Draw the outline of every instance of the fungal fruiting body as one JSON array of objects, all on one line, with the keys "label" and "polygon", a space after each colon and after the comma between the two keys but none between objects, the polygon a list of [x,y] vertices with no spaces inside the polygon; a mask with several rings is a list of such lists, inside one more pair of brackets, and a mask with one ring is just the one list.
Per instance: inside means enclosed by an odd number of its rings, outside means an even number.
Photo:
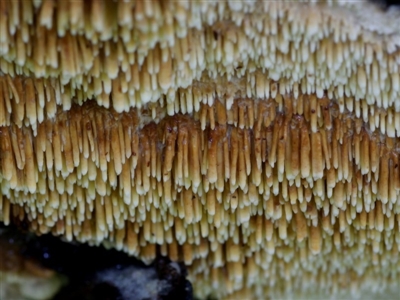
[{"label": "fungal fruiting body", "polygon": [[1,217],[5,224],[26,220],[31,230],[40,234],[52,232],[67,239],[115,247],[150,263],[158,252],[186,264],[197,295],[231,299],[320,296],[396,295],[400,278],[400,32],[400,11],[395,8],[385,11],[371,3],[346,3],[331,1],[315,4],[280,1],[0,1],[0,198]]}]

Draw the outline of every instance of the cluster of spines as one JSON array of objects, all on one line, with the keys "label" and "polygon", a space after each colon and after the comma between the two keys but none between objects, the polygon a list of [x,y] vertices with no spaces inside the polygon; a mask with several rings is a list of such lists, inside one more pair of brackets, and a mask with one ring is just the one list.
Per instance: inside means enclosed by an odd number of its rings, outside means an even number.
[{"label": "cluster of spines", "polygon": [[[50,119],[38,125],[37,129],[16,126],[1,127],[3,177],[9,182],[12,189],[35,193],[38,179],[34,172],[26,172],[31,178],[20,181],[17,170],[36,167],[39,172],[53,171],[64,179],[78,170],[93,179],[99,172],[99,177],[106,181],[124,174],[124,165],[131,165],[133,173],[140,159],[137,153],[142,150],[142,159],[148,164],[143,171],[143,178],[136,183],[139,194],[140,186],[144,186],[144,193],[150,189],[148,175],[165,182],[174,177],[177,186],[193,187],[193,192],[202,182],[207,192],[210,183],[223,193],[225,181],[229,183],[232,193],[239,185],[244,191],[248,190],[248,176],[256,186],[260,185],[262,176],[271,177],[276,173],[279,183],[286,179],[290,186],[295,182],[297,187],[305,180],[312,189],[319,179],[326,178],[328,184],[319,188],[326,188],[327,196],[331,196],[336,183],[343,180],[349,182],[354,178],[366,176],[368,182],[374,182],[372,190],[385,203],[390,199],[395,202],[398,179],[398,159],[399,143],[397,138],[390,138],[377,133],[372,134],[361,120],[348,113],[339,114],[336,104],[324,99],[302,95],[298,99],[288,96],[266,101],[240,99],[234,100],[230,111],[226,111],[221,102],[217,101],[211,106],[201,104],[198,112],[191,117],[184,115],[163,118],[158,125],[148,120],[142,110],[138,116],[135,110],[119,115],[100,108],[92,103],[74,107],[71,111],[58,114],[56,120]],[[359,190],[363,191],[362,180],[358,180]],[[377,185],[379,176],[386,178]],[[171,178],[169,172],[177,172]],[[37,158],[31,161],[25,157]],[[173,167],[177,162],[180,167]]]},{"label": "cluster of spines", "polygon": [[[220,298],[236,298],[245,293],[250,298],[259,297],[264,294],[287,297],[293,293],[297,296],[309,293],[316,294],[329,292],[335,297],[351,291],[356,297],[364,291],[386,293],[390,290],[396,291],[399,277],[399,236],[394,237],[396,242],[387,244],[387,240],[393,239],[393,232],[396,228],[381,233],[377,230],[356,230],[349,227],[341,233],[337,224],[334,235],[331,236],[321,231],[322,243],[321,251],[317,256],[304,239],[296,242],[297,225],[288,223],[286,239],[279,238],[281,229],[261,216],[251,219],[249,230],[253,230],[254,223],[264,219],[266,240],[257,244],[252,236],[243,242],[240,237],[246,235],[246,228],[241,228],[237,243],[234,236],[223,243],[216,232],[217,228],[210,226],[209,237],[201,238],[198,244],[190,242],[196,232],[195,226],[182,231],[182,222],[178,221],[172,233],[183,235],[186,240],[182,245],[171,236],[171,230],[166,231],[147,221],[141,230],[137,223],[126,222],[121,228],[117,228],[110,232],[108,244],[141,256],[145,261],[152,261],[158,252],[175,260],[183,260],[189,265],[191,279],[198,290],[198,294],[205,297],[210,294]],[[98,229],[91,220],[85,220],[82,225],[75,224],[70,214],[64,221],[57,223],[57,230],[71,235],[83,231],[89,236]],[[11,217],[22,220],[26,217],[23,207],[11,205]],[[146,236],[158,236],[165,235],[165,240],[159,245],[146,242]],[[10,209],[10,204],[6,198],[1,201],[2,209]],[[317,228],[309,227],[310,233]],[[376,252],[377,248],[381,248],[381,252]],[[396,223],[400,223],[398,216]]]},{"label": "cluster of spines", "polygon": [[[265,9],[262,20],[240,13],[239,2],[218,2],[216,11],[210,2],[186,4],[170,2],[173,7],[161,14],[161,2],[120,2],[110,10],[108,2],[50,1],[29,2],[5,1],[0,2],[0,11],[10,11],[0,22],[0,69],[0,169],[0,216],[7,224],[11,218],[27,219],[32,229],[40,233],[51,232],[84,242],[110,244],[149,261],[153,260],[158,244],[164,254],[192,265],[191,274],[199,284],[198,290],[223,296],[264,295],[279,290],[279,279],[288,283],[294,290],[307,292],[316,286],[302,288],[299,274],[333,291],[343,284],[338,278],[350,269],[365,275],[365,282],[353,280],[354,287],[363,288],[368,279],[378,277],[386,280],[372,286],[382,290],[398,280],[400,229],[399,206],[399,146],[400,126],[398,52],[390,51],[390,39],[375,39],[355,26],[344,26],[337,16],[329,15],[322,31],[317,30],[326,10],[310,11],[302,27],[287,4],[265,2],[262,7],[255,3],[243,4],[243,10]],[[98,105],[124,113],[120,115],[86,103],[87,99],[94,99]],[[227,15],[235,15],[236,24],[221,21]],[[256,279],[260,273],[271,281],[267,284]],[[327,261],[336,261],[336,266],[326,266]],[[78,18],[89,11],[90,18]],[[333,280],[325,279],[326,269]]]},{"label": "cluster of spines", "polygon": [[[378,132],[391,138],[400,137],[400,113],[395,108],[391,107],[385,110],[375,105],[368,104],[366,100],[352,97],[337,97],[337,93],[331,94],[327,91],[322,97],[312,94],[303,93],[301,88],[297,85],[289,89],[284,82],[274,82],[269,80],[261,73],[257,72],[248,76],[247,80],[238,80],[235,85],[224,80],[213,82],[206,78],[185,89],[178,89],[173,96],[174,100],[169,103],[162,96],[159,102],[146,105],[139,109],[143,119],[152,120],[157,123],[167,114],[192,114],[196,120],[200,120],[202,129],[209,123],[213,130],[217,119],[221,124],[225,123],[243,128],[253,128],[259,115],[257,109],[269,110],[272,117],[277,113],[284,113],[290,117],[294,114],[304,115],[310,123],[314,132],[318,126],[316,122],[317,118],[324,121],[324,127],[329,130],[332,126],[331,115],[343,114],[353,116],[361,123],[366,123],[366,127],[371,133]],[[54,118],[59,112],[70,110],[75,103],[74,99],[75,94],[69,94],[73,89],[64,89],[57,79],[35,79],[20,77],[12,79],[8,76],[0,77],[0,126],[8,126],[13,124],[20,128],[24,126],[33,127],[35,136],[38,125],[48,119]],[[102,107],[103,103],[97,98],[96,102]],[[243,93],[249,88],[255,92]]]},{"label": "cluster of spines", "polygon": [[[245,100],[235,100],[231,116],[219,117],[214,125],[206,118],[204,130],[200,120],[182,115],[164,118],[159,124],[151,123],[140,127],[136,112],[116,114],[89,103],[58,115],[55,120],[49,120],[39,125],[36,137],[29,127],[2,127],[0,132],[1,158],[1,189],[5,200],[21,207],[19,214],[26,216],[34,229],[44,233],[50,231],[83,241],[100,242],[107,240],[113,241],[118,230],[128,230],[130,221],[141,238],[142,246],[175,242],[192,245],[199,244],[203,237],[222,244],[233,238],[234,244],[249,244],[253,251],[263,243],[273,252],[272,232],[276,229],[277,239],[284,242],[291,236],[288,228],[294,223],[297,241],[307,240],[312,253],[319,253],[325,236],[334,236],[336,248],[354,242],[354,236],[362,232],[365,243],[372,246],[375,252],[382,253],[384,247],[392,247],[398,231],[399,191],[398,140],[371,134],[354,118],[332,114],[329,128],[324,128],[326,114],[313,120],[313,113],[303,115],[279,113],[267,109],[274,106],[269,103],[255,101],[255,112],[259,113],[252,128],[229,125],[229,118],[234,124],[240,121],[240,108]],[[381,232],[390,233],[383,243],[374,244]],[[348,236],[340,240],[340,233]]]},{"label": "cluster of spines", "polygon": [[[14,77],[18,74],[38,78],[58,78],[62,95],[69,94],[67,98],[76,97],[77,103],[94,98],[105,107],[111,106],[119,112],[142,106],[150,102],[157,102],[164,94],[169,105],[168,114],[175,113],[173,104],[178,88],[185,88],[206,75],[214,80],[222,74],[229,80],[233,78],[249,77],[254,70],[262,70],[268,78],[281,81],[282,88],[291,87],[298,83],[305,94],[315,93],[321,98],[325,90],[339,98],[355,98],[354,108],[359,99],[364,99],[369,106],[375,105],[379,108],[400,110],[396,100],[400,97],[400,85],[398,53],[385,51],[381,39],[373,40],[363,36],[363,31],[355,25],[347,26],[331,15],[326,15],[326,29],[318,30],[323,18],[317,15],[327,13],[322,9],[306,13],[306,26],[300,26],[305,17],[296,15],[297,5],[252,2],[245,5],[249,12],[266,10],[261,19],[248,14],[236,12],[231,2],[184,4],[174,1],[163,4],[152,0],[152,7],[139,1],[113,3],[111,9],[108,2],[91,1],[86,4],[78,1],[48,2],[38,3],[24,1],[23,9],[18,1],[2,1],[2,11],[10,10],[9,18],[3,18],[1,27],[4,32],[1,42],[2,55],[0,66],[2,73]],[[258,97],[259,85],[253,76],[246,90],[249,97]],[[75,19],[80,13],[72,14],[68,9],[89,13],[90,18]],[[235,14],[238,23],[225,22],[224,18]],[[131,17],[117,16],[119,10]],[[162,5],[167,11],[161,14]],[[174,16],[168,14],[174,10]],[[216,14],[216,6],[220,12]],[[57,19],[57,23],[50,21]]]}]

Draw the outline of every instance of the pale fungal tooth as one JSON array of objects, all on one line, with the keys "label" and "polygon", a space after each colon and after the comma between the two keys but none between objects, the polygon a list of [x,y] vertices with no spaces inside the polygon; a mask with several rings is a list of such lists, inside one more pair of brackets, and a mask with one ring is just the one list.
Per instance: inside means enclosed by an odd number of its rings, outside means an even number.
[{"label": "pale fungal tooth", "polygon": [[385,12],[370,4],[345,3],[337,1],[315,4],[260,1],[194,2],[145,2],[117,1],[112,5],[106,1],[78,1],[28,0],[22,1],[0,1],[0,36],[0,219],[6,224],[25,219],[33,232],[61,235],[67,239],[95,244],[106,243],[150,263],[158,251],[174,260],[185,261],[198,298],[245,299],[307,297],[311,294],[324,299],[327,291],[336,298],[376,293],[376,297],[384,297],[384,289],[396,292],[399,277],[400,175],[400,82],[398,54],[395,50],[400,17],[395,10]]}]

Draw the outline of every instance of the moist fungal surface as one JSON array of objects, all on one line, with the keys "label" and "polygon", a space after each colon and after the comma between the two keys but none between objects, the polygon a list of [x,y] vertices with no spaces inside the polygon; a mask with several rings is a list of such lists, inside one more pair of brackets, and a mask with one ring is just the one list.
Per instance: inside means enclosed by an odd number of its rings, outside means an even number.
[{"label": "moist fungal surface", "polygon": [[163,1],[24,1],[1,1],[0,31],[0,217],[6,224],[24,221],[32,231],[40,234],[51,233],[66,239],[114,247],[149,263],[154,260],[158,251],[175,261],[185,262],[197,297],[237,298],[355,296],[390,297],[398,292],[400,260],[400,92],[399,11],[394,7],[384,10],[373,4],[345,3],[329,1],[316,4],[261,1],[191,2]]}]

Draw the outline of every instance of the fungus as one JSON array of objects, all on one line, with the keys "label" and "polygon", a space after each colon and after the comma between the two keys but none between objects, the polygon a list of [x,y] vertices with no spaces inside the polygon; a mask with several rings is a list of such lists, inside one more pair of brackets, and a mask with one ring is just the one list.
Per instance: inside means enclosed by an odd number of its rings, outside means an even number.
[{"label": "fungus", "polygon": [[151,263],[158,251],[174,260],[184,260],[197,297],[210,295],[220,298],[304,297],[310,294],[343,296],[396,294],[400,277],[400,47],[400,10],[393,6],[385,10],[372,3],[348,3],[328,1],[315,4],[280,1],[77,1],[1,1],[0,38],[0,216],[6,224],[18,220],[26,220],[31,230],[39,234],[48,233],[91,244],[105,244]]}]

